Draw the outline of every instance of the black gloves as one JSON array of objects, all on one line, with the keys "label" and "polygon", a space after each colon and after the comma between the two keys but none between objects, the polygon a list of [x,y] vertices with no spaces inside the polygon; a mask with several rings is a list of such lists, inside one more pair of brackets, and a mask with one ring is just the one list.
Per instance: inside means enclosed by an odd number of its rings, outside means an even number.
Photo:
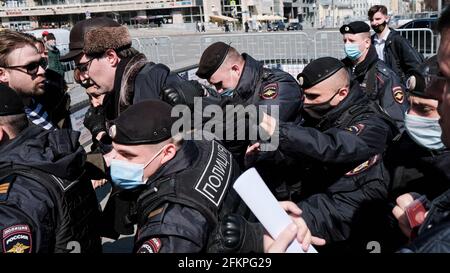
[{"label": "black gloves", "polygon": [[264,251],[263,244],[264,229],[260,223],[253,223],[249,222],[240,215],[236,214],[229,214],[223,218],[216,230],[212,243],[209,247],[208,251],[218,253],[243,253],[256,252],[261,253]]},{"label": "black gloves", "polygon": [[161,99],[166,102],[174,106],[180,104],[187,105],[191,109],[193,109],[194,103],[194,97],[202,97],[206,94],[201,84],[194,80],[187,81],[185,80],[181,80],[174,83],[168,84],[161,92]]},{"label": "black gloves", "polygon": [[91,106],[87,112],[86,112],[83,124],[90,131],[94,138],[101,132],[107,132],[106,126],[106,122],[105,118],[104,109],[102,106],[96,107],[95,108]]}]

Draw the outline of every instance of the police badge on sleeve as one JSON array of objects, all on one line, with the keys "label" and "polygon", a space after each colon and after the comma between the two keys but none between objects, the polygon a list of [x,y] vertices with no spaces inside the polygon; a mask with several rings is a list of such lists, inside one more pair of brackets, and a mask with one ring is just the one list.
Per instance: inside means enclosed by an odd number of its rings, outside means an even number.
[{"label": "police badge on sleeve", "polygon": [[31,253],[32,249],[32,240],[31,231],[28,225],[15,225],[2,230],[2,244],[4,253]]}]

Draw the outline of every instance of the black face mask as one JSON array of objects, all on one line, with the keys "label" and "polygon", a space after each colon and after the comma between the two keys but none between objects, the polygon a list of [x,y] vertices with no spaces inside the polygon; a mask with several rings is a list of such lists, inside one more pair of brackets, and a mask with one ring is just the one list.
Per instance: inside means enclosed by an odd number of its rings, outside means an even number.
[{"label": "black face mask", "polygon": [[319,119],[326,115],[330,110],[334,108],[330,103],[333,98],[338,94],[340,90],[338,90],[330,99],[324,102],[317,104],[304,104],[303,109],[309,116],[315,119]]},{"label": "black face mask", "polygon": [[375,33],[379,34],[379,33],[383,32],[383,31],[385,28],[387,24],[387,23],[385,20],[383,23],[378,25],[379,26],[375,26],[371,25],[371,26]]}]

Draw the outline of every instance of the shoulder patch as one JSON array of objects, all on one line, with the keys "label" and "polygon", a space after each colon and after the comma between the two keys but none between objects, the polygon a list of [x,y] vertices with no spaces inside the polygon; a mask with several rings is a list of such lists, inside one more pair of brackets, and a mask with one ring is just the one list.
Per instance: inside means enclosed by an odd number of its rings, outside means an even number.
[{"label": "shoulder patch", "polygon": [[278,95],[278,83],[274,82],[276,83],[271,83],[267,85],[264,87],[262,92],[259,96],[263,99],[275,99]]},{"label": "shoulder patch", "polygon": [[350,171],[345,174],[345,176],[351,176],[356,175],[368,169],[375,164],[378,160],[380,156],[379,155],[375,155],[368,160],[357,166],[357,167]]},{"label": "shoulder patch", "polygon": [[32,240],[31,231],[28,225],[23,224],[21,225],[15,225],[7,228],[2,231],[2,239],[3,249],[4,253],[31,253],[32,249]]},{"label": "shoulder patch", "polygon": [[400,104],[403,103],[404,99],[405,99],[405,95],[401,87],[397,86],[392,89],[393,95],[395,101]]},{"label": "shoulder patch", "polygon": [[142,245],[138,250],[137,253],[158,253],[162,246],[162,243],[160,239],[158,238],[152,238],[152,239],[145,241]]},{"label": "shoulder patch", "polygon": [[359,135],[365,127],[365,125],[363,124],[358,124],[351,126],[344,129],[346,130],[357,135]]},{"label": "shoulder patch", "polygon": [[195,184],[194,189],[217,207],[219,207],[224,196],[228,189],[233,168],[232,154],[216,141],[212,141],[210,157],[204,170],[197,183]]}]

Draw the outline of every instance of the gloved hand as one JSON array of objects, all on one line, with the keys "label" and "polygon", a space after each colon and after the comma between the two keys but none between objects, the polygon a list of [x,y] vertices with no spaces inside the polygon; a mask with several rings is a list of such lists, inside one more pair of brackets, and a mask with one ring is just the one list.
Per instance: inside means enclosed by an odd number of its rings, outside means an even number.
[{"label": "gloved hand", "polygon": [[161,93],[162,100],[172,105],[173,106],[178,104],[182,104],[186,105],[191,109],[193,109],[194,103],[194,97],[202,97],[206,94],[201,84],[194,80],[187,81],[185,80],[181,80],[175,83],[170,84],[164,88]]},{"label": "gloved hand", "polygon": [[106,125],[106,121],[104,112],[104,108],[102,106],[96,107],[95,108],[91,106],[87,112],[86,112],[83,124],[91,133],[94,137],[94,138],[101,132],[107,132]]},{"label": "gloved hand", "polygon": [[240,215],[236,214],[230,214],[225,216],[219,224],[214,237],[213,242],[209,247],[208,252],[225,253],[246,253],[253,252],[262,253],[264,249],[263,244],[264,229],[260,223],[253,223],[249,222]]}]

